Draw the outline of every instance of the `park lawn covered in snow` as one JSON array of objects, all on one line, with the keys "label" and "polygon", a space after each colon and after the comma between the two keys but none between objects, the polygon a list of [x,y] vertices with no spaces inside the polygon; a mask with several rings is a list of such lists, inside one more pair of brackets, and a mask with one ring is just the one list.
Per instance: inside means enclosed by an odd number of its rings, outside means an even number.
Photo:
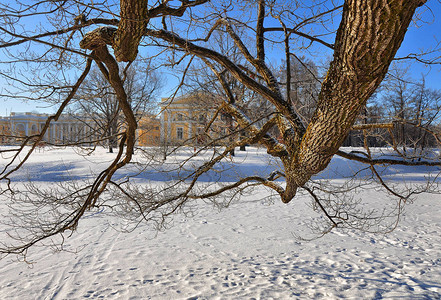
[{"label": "park lawn covered in snow", "polygon": [[[310,207],[311,199],[306,195],[300,195],[287,205],[277,201],[273,203],[264,198],[270,193],[261,187],[220,211],[208,203],[198,202],[193,205],[193,216],[176,215],[169,229],[159,232],[147,226],[142,225],[130,232],[119,232],[125,222],[107,214],[106,209],[88,213],[72,236],[65,241],[64,251],[58,252],[43,246],[33,247],[28,254],[29,264],[17,261],[17,256],[8,256],[0,261],[0,299],[253,299],[329,299],[342,298],[365,299],[441,299],[441,195],[419,194],[413,203],[407,205],[397,230],[387,234],[372,234],[348,230],[336,230],[318,239],[306,241],[298,237],[311,237],[308,225],[317,216]],[[72,148],[36,152],[28,164],[30,168],[17,174],[15,178],[22,185],[29,177],[47,188],[65,179],[84,180],[92,173],[97,173],[115,156],[102,149],[87,157],[78,156]],[[269,158],[262,149],[251,148],[246,152],[239,152],[233,160],[239,164],[233,171],[229,164],[222,166],[226,171],[224,175],[214,172],[203,177],[202,182],[228,181],[232,175],[268,174],[273,170],[268,165]],[[152,169],[140,174],[137,179],[142,184],[162,185],[185,170],[173,170],[174,160],[183,159],[187,155],[183,152],[177,156],[168,158],[167,163],[171,173],[159,174]],[[320,175],[339,182],[356,167],[342,158],[334,158],[331,166]],[[427,175],[435,172],[437,168],[396,168],[394,172],[399,172],[399,178],[421,183]],[[382,204],[385,200],[384,195],[373,189],[366,189],[353,196]],[[7,208],[2,204],[0,214],[7,215]]]}]

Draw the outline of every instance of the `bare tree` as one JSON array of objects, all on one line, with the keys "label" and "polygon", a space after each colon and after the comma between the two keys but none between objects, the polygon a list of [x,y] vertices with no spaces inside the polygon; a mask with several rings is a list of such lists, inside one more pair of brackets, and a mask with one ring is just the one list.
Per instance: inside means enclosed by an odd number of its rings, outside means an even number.
[{"label": "bare tree", "polygon": [[[258,93],[249,89],[241,82],[229,73],[224,73],[223,78],[231,93],[231,97],[227,100],[246,114],[253,124],[257,126],[261,126],[271,118],[275,110],[273,105],[267,101]],[[218,84],[218,78],[202,60],[199,64],[193,63],[185,79],[185,87],[183,90],[193,94],[199,94],[199,102],[206,107],[208,107],[203,99],[208,95],[213,99],[225,99],[224,91],[221,85]],[[212,33],[215,35],[213,47],[239,65],[246,65],[247,63],[241,55],[240,51],[228,37],[225,33]],[[240,139],[245,139],[248,135],[246,129],[241,127],[241,124],[235,122],[234,117],[225,110],[222,110],[221,114],[228,128],[228,134],[222,143],[226,145],[231,144]],[[246,151],[246,144],[240,144],[240,151]],[[229,153],[234,156],[234,148]]]},{"label": "bare tree", "polygon": [[[312,117],[316,107],[322,79],[320,78],[317,67],[313,61],[291,54],[292,57],[290,63],[289,70],[286,70],[286,61],[280,71],[282,79],[281,86],[285,86],[285,91],[291,94],[285,96],[291,101],[291,102],[297,112],[304,123],[308,123]],[[288,83],[291,86],[287,86]]]},{"label": "bare tree", "polygon": [[[402,150],[404,156],[407,148],[413,150],[420,149],[422,152],[426,146],[437,146],[436,140],[434,140],[432,135],[428,134],[426,130],[430,131],[434,129],[434,125],[439,118],[440,108],[440,91],[427,88],[424,76],[418,81],[412,78],[408,74],[408,70],[404,69],[394,68],[384,83],[384,92],[380,100],[387,109],[386,118],[396,123],[394,134],[397,144]],[[409,153],[411,157],[415,153]]]},{"label": "bare tree", "polygon": [[[91,71],[88,79],[84,82],[81,88],[75,97],[75,101],[70,109],[74,115],[79,114],[86,124],[95,130],[95,134],[107,140],[107,144],[110,153],[113,153],[113,149],[117,147],[118,136],[124,126],[124,122],[120,119],[121,110],[116,95],[106,79],[97,67]],[[149,66],[142,66],[138,64],[132,64],[125,74],[120,74],[124,81],[124,86],[128,96],[128,101],[138,120],[147,114],[153,112],[155,108],[155,97],[157,100],[159,90],[161,87],[160,78],[153,72],[153,68]]]},{"label": "bare tree", "polygon": [[[326,168],[334,154],[338,153],[340,146],[369,98],[382,81],[392,60],[402,41],[416,8],[425,3],[416,1],[394,5],[385,2],[372,4],[362,3],[358,1],[348,1],[341,7],[334,7],[303,21],[307,23],[342,9],[342,19],[333,45],[314,36],[303,34],[297,28],[289,28],[281,17],[285,11],[277,11],[277,6],[269,7],[265,1],[259,1],[255,29],[255,56],[234,28],[245,25],[220,14],[205,38],[209,38],[211,32],[219,27],[226,31],[252,67],[248,68],[236,64],[227,57],[197,43],[201,38],[190,41],[164,30],[147,30],[147,35],[165,40],[178,49],[200,57],[210,66],[224,88],[226,98],[230,99],[232,95],[224,78],[224,73],[229,72],[251,90],[256,91],[275,106],[279,115],[265,124],[264,129],[257,128],[248,122],[246,115],[235,106],[226,102],[223,108],[234,116],[238,122],[249,128],[262,144],[267,148],[269,153],[280,158],[284,166],[286,182],[286,188],[279,186],[273,188],[280,194],[283,202],[288,202],[292,200],[298,188],[304,186],[313,175]],[[307,127],[284,96],[273,74],[265,61],[265,36],[272,32],[284,32],[285,50],[288,71],[290,64],[290,47],[289,40],[291,36],[297,34],[313,42],[320,43],[334,50],[334,57],[322,86],[315,112]],[[283,144],[266,135],[266,129],[277,126],[283,138]],[[268,28],[263,25],[268,15],[276,16],[282,26]],[[379,25],[378,18],[387,18],[388,21]],[[357,29],[357,36],[351,33],[355,25]],[[385,11],[395,11],[386,17]],[[262,78],[262,83],[254,78]]]},{"label": "bare tree", "polygon": [[[344,144],[348,146],[363,146],[363,139],[367,139],[369,146],[374,147],[390,145],[396,149],[396,154],[409,159],[416,159],[421,160],[425,149],[431,149],[429,156],[434,155],[435,148],[439,146],[436,133],[439,122],[440,104],[440,91],[427,87],[424,74],[419,81],[409,76],[408,70],[394,66],[389,72],[375,96],[370,99],[366,108],[360,115],[356,124],[361,124],[365,125],[379,123],[386,123],[393,124],[389,130],[386,128],[374,128],[368,132],[364,132],[353,130]],[[363,137],[364,133],[368,135]]]},{"label": "bare tree", "polygon": [[[385,182],[375,167],[379,165],[441,165],[439,160],[410,161],[402,159],[376,157],[366,142],[361,154],[339,150],[350,130],[393,129],[393,124],[354,124],[369,98],[381,83],[404,38],[407,29],[418,7],[425,5],[425,0],[376,1],[348,0],[340,5],[333,2],[272,1],[208,2],[203,0],[149,3],[141,0],[122,0],[120,4],[69,1],[41,1],[34,5],[19,2],[8,6],[2,4],[1,46],[12,68],[1,73],[9,80],[29,88],[20,97],[50,100],[59,104],[58,112],[49,118],[39,134],[23,138],[21,146],[9,151],[13,153],[11,161],[16,162],[21,154],[24,158],[18,164],[8,163],[1,169],[0,178],[7,185],[1,192],[14,198],[18,202],[42,207],[50,214],[40,219],[41,211],[31,211],[17,216],[21,230],[16,237],[17,243],[3,246],[4,253],[25,253],[28,248],[46,238],[74,229],[87,210],[108,206],[135,225],[142,221],[149,221],[163,227],[170,215],[185,208],[192,199],[232,199],[247,189],[262,185],[279,196],[284,203],[292,201],[298,192],[310,195],[316,209],[325,215],[327,221],[320,228],[324,233],[338,226],[370,230],[387,217],[380,209],[363,210],[347,191],[353,188],[362,188],[365,184],[359,182],[352,186],[346,185],[335,188],[313,177],[327,167],[334,155],[364,163],[372,175],[370,182],[382,186],[385,191],[398,199],[393,215],[399,217],[404,202],[411,196],[422,191],[417,189],[398,191]],[[118,62],[127,62],[126,69],[145,45],[152,58],[166,59],[165,65],[175,67],[183,64],[181,87],[191,64],[198,59],[214,73],[220,93],[215,115],[229,114],[246,135],[221,149],[213,149],[207,161],[196,160],[202,149],[185,160],[176,169],[180,176],[160,190],[131,184],[128,180],[116,180],[113,175],[132,161],[135,148],[137,121]],[[43,192],[31,184],[26,192],[17,193],[10,184],[12,174],[22,167],[45,133],[52,120],[57,120],[87,77],[92,63],[96,64],[112,88],[126,125],[118,144],[118,152],[114,160],[91,181],[80,186],[74,181],[63,184],[59,189]],[[271,64],[271,56],[283,57],[286,83],[291,83],[293,76],[291,72],[293,53],[304,51],[314,52],[318,46],[334,55],[326,76],[321,83],[314,112],[310,118],[302,118],[293,106],[291,84],[281,85]],[[212,170],[222,173],[226,157],[233,148],[248,144],[259,144],[280,163],[270,174],[262,174],[237,178],[233,183],[198,185],[199,179]],[[233,78],[249,93],[268,103],[274,110],[267,120],[259,124],[248,116],[249,112],[239,106],[231,83]],[[211,40],[215,32],[221,32],[239,51],[240,61],[212,48]],[[46,76],[40,76],[37,84],[16,70],[22,64],[44,69]],[[26,19],[37,16],[42,19],[37,33],[26,28]],[[146,156],[144,164],[155,163]],[[207,127],[214,123],[214,118],[207,121]],[[338,29],[333,25],[339,19]],[[69,78],[78,78],[71,83]],[[35,51],[22,51],[27,48]]]}]

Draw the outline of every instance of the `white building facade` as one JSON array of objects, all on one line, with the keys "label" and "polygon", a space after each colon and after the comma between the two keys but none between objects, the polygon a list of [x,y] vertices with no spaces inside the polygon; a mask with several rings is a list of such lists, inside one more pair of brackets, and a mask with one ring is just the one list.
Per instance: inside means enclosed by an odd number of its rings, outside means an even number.
[{"label": "white building facade", "polygon": [[[28,112],[24,113],[20,113],[12,112],[9,116],[0,118],[0,144],[12,144],[18,141],[23,137],[36,136],[42,131],[50,115],[46,114],[32,113]],[[42,141],[53,144],[65,144],[81,142],[87,142],[92,140],[94,135],[95,130],[91,126],[92,122],[88,122],[79,117],[67,115],[63,115],[56,121],[52,121],[44,136]]]}]

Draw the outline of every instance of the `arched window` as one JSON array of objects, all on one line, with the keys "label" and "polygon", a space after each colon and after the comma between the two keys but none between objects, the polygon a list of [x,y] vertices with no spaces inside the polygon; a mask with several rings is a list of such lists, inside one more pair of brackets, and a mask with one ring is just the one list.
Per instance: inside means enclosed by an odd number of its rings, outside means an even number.
[{"label": "arched window", "polygon": [[32,136],[33,134],[37,134],[38,132],[37,125],[33,124],[31,127],[31,132]]},{"label": "arched window", "polygon": [[18,123],[20,124],[16,124],[15,128],[16,130],[16,134],[20,136],[25,136],[26,132],[25,133],[25,128],[24,124]]},{"label": "arched window", "polygon": [[183,129],[182,127],[178,127],[177,130],[177,138],[178,140],[182,140],[183,138]]},{"label": "arched window", "polygon": [[175,120],[178,121],[183,121],[184,119],[184,115],[180,113],[177,113],[176,116]]}]

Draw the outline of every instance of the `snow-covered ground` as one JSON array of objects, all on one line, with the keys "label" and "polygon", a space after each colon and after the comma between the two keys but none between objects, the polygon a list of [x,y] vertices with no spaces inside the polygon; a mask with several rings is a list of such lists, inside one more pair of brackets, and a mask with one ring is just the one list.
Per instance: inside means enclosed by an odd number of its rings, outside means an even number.
[{"label": "snow-covered ground", "polygon": [[[65,251],[55,252],[46,247],[35,247],[28,252],[32,264],[20,262],[12,255],[0,261],[0,299],[271,299],[441,299],[441,195],[419,195],[415,202],[408,205],[399,227],[390,234],[376,235],[353,231],[335,231],[321,238],[307,242],[297,238],[302,234],[311,211],[307,197],[300,196],[287,205],[278,202],[271,204],[263,200],[266,190],[259,189],[221,212],[207,204],[199,204],[192,219],[176,214],[172,228],[160,233],[143,226],[129,233],[122,233],[113,229],[120,226],[121,221],[108,216],[105,212],[91,213],[81,222],[77,231],[66,242]],[[72,149],[37,152],[30,162],[35,173],[22,172],[21,176],[40,180],[41,185],[49,185],[63,177],[67,169],[70,177],[79,180],[111,159],[113,155],[101,150],[86,160],[75,155]],[[239,153],[243,172],[266,172],[266,157],[263,151],[251,149],[247,154]],[[340,181],[338,174],[346,173],[350,166],[343,159],[335,159],[333,171],[326,171]],[[420,168],[416,172],[403,174],[407,178],[419,182],[431,170]],[[383,202],[379,193],[374,190],[366,190],[356,197]],[[153,171],[143,179],[155,179]],[[167,179],[160,177],[158,181],[163,182]]]}]

